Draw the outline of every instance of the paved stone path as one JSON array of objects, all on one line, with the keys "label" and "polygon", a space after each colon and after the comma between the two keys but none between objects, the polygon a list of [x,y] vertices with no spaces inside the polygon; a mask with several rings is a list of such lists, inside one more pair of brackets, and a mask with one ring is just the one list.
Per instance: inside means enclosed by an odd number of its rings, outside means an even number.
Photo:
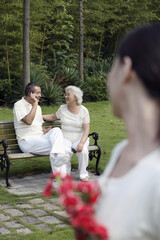
[{"label": "paved stone path", "polygon": [[[48,198],[44,198],[42,194],[44,188],[49,178],[50,174],[48,173],[43,173],[37,175],[24,177],[19,179],[15,178],[10,179],[10,183],[12,188],[8,189],[6,188],[8,192],[18,195],[20,202],[16,205],[0,205],[0,235],[9,236],[7,235],[16,233],[21,234],[29,234],[38,230],[46,231],[50,231],[56,227],[60,228],[68,226],[66,222],[68,217],[62,206],[60,204],[58,198],[54,197]],[[77,180],[77,172],[72,170],[73,179]],[[5,180],[0,178],[0,185],[5,188]],[[90,179],[94,179],[98,177],[90,173]]]},{"label": "paved stone path", "polygon": [[14,206],[10,205],[2,205],[0,208],[0,235],[9,234],[13,233],[14,232],[24,234],[28,234],[33,232],[36,231],[36,228],[43,231],[51,231],[53,228],[58,227],[64,227],[68,225],[64,222],[67,217],[67,216],[66,212],[62,209],[62,206],[58,203],[58,199],[54,198],[49,198],[45,199],[42,197],[38,197],[33,198],[33,196],[27,197],[27,199],[28,204],[23,202],[27,202],[25,197],[21,198],[21,202],[18,204]]}]

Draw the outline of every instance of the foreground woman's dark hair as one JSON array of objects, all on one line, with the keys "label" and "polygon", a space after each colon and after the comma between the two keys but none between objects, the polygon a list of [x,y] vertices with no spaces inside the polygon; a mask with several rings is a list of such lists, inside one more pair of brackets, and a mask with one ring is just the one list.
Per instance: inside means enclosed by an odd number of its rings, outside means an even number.
[{"label": "foreground woman's dark hair", "polygon": [[160,101],[160,22],[156,23],[153,23],[147,24],[138,28],[134,31],[125,36],[121,42],[117,51],[117,54],[121,61],[126,56],[130,57],[132,61],[132,66],[134,70],[137,74],[147,90],[150,96]]}]

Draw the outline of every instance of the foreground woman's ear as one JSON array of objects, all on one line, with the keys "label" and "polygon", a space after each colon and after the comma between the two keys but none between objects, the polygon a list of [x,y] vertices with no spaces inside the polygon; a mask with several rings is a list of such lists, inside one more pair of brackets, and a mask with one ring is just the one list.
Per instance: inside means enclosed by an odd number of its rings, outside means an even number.
[{"label": "foreground woman's ear", "polygon": [[123,63],[122,61],[123,67],[123,71],[124,75],[123,82],[126,83],[131,79],[131,76],[133,72],[132,65],[132,61],[130,57],[127,56],[123,58]]}]

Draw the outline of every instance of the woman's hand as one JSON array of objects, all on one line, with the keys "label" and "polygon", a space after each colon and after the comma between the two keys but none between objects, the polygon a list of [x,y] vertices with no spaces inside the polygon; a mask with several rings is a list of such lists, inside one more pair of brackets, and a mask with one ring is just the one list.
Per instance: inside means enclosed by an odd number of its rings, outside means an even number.
[{"label": "woman's hand", "polygon": [[84,144],[80,142],[77,146],[76,152],[81,152],[83,149]]},{"label": "woman's hand", "polygon": [[53,128],[51,127],[47,127],[49,128],[42,128],[43,133],[46,134],[48,132]]}]

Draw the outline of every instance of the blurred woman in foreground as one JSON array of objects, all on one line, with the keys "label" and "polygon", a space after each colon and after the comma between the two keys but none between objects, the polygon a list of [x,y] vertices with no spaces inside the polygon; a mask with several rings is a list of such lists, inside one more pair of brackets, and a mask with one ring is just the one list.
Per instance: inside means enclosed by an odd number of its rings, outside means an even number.
[{"label": "blurred woman in foreground", "polygon": [[118,49],[115,61],[112,68],[108,83],[113,110],[114,114],[118,117],[123,119],[126,127],[127,135],[127,139],[118,144],[113,151],[110,161],[99,181],[101,186],[102,194],[96,209],[96,217],[102,224],[106,226],[109,232],[111,240],[152,240],[160,239],[160,23],[151,23],[138,28],[124,37],[121,42]]}]

